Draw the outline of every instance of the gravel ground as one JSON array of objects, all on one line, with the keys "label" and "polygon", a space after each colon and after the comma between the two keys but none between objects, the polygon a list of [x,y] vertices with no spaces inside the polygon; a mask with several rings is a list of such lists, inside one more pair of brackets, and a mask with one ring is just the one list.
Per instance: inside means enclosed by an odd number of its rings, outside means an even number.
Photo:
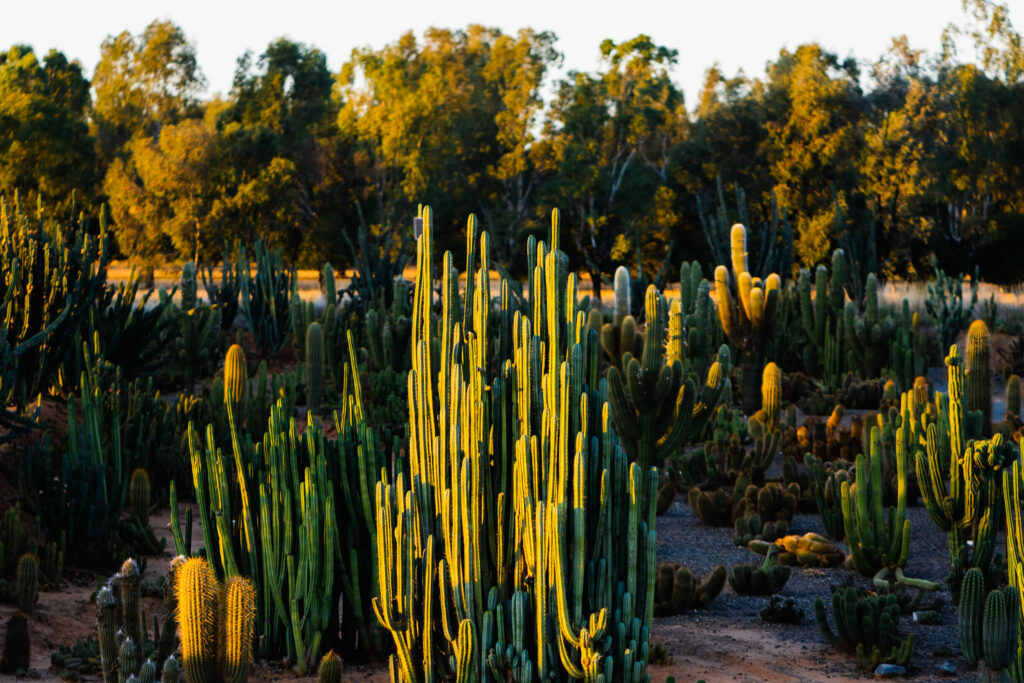
[{"label": "gravel ground", "polygon": [[[738,596],[727,583],[720,595],[703,611],[654,621],[652,642],[662,642],[675,659],[675,666],[653,668],[654,681],[671,674],[679,680],[844,680],[869,680],[873,675],[860,669],[855,657],[833,650],[821,635],[812,611],[816,597],[828,598],[831,588],[853,576],[859,586],[867,587],[871,581],[841,567],[826,569],[795,567],[780,597],[794,599],[805,616],[799,625],[781,625],[764,622],[758,615],[768,598]],[[914,633],[914,648],[907,677],[917,680],[976,681],[977,677],[960,656],[955,611],[943,582],[948,570],[947,536],[935,527],[922,506],[907,509],[912,525],[910,556],[905,574],[942,583],[942,626],[917,625],[909,615],[901,617],[901,630]],[[735,563],[760,563],[759,555],[733,544],[731,527],[713,528],[703,525],[691,511],[683,496],[678,496],[671,509],[657,521],[658,560],[679,562],[704,579],[717,564],[724,564],[729,571]],[[797,514],[791,525],[791,533],[824,532],[819,516],[810,514]],[[944,674],[939,667],[946,661],[957,667],[957,675]],[[831,619],[831,606],[826,599],[827,611]]]}]

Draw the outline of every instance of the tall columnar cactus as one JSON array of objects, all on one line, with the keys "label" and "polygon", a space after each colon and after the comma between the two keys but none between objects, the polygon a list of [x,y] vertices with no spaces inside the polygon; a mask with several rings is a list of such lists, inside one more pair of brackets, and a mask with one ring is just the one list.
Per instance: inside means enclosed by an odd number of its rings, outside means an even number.
[{"label": "tall columnar cactus", "polygon": [[118,647],[116,635],[118,630],[119,619],[117,601],[110,587],[104,586],[97,593],[96,599],[98,628],[98,639],[102,676],[105,683],[114,683],[117,679],[117,661]]},{"label": "tall columnar cactus", "polygon": [[856,460],[856,482],[851,486],[848,481],[842,483],[842,502],[845,534],[850,547],[853,567],[864,576],[873,577],[873,584],[882,587],[889,586],[889,575],[894,573],[896,582],[928,590],[936,590],[940,585],[920,579],[905,577],[903,570],[908,558],[911,523],[906,514],[907,498],[907,466],[904,441],[904,427],[898,428],[896,443],[897,506],[884,513],[882,500],[884,483],[882,473],[881,432],[876,425],[871,431],[870,460],[860,453]]},{"label": "tall columnar cactus", "polygon": [[38,560],[33,553],[25,553],[20,558],[18,562],[16,582],[16,594],[18,608],[26,614],[31,614],[38,596],[39,568]]},{"label": "tall columnar cactus", "polygon": [[[487,237],[483,233],[470,247],[477,255],[466,277],[475,284],[462,303],[450,253],[441,261],[441,309],[434,309],[431,211],[423,209],[423,231],[417,242],[418,267],[412,326],[413,369],[409,379],[409,470],[377,488],[378,594],[373,603],[377,617],[390,633],[396,649],[391,662],[394,681],[466,680],[644,680],[654,593],[655,560],[654,511],[658,473],[629,463],[611,426],[611,413],[597,378],[598,334],[590,328],[576,298],[576,282],[559,247],[557,212],[553,216],[550,244],[529,240],[529,290],[519,311],[510,297],[501,296],[500,314],[492,318]],[[500,364],[491,364],[491,338],[510,340]],[[663,333],[655,338],[660,356]]]},{"label": "tall columnar cactus", "polygon": [[762,403],[761,411],[763,412],[765,420],[765,426],[770,432],[778,429],[781,410],[782,376],[782,371],[774,362],[770,362],[764,368],[761,385]]},{"label": "tall columnar cactus", "polygon": [[632,308],[630,275],[628,269],[624,266],[619,266],[616,270],[614,276],[614,314],[613,321],[616,326],[621,326],[625,318],[631,315]]},{"label": "tall columnar cactus", "polygon": [[1002,590],[991,590],[986,596],[984,575],[979,568],[971,568],[964,575],[958,614],[959,638],[962,652],[968,663],[974,665],[982,661],[988,670],[997,674],[1007,669],[1016,661],[1019,644],[1019,623],[1021,607],[1018,589],[1014,586],[1009,586]]},{"label": "tall columnar cactus", "polygon": [[763,354],[766,337],[774,327],[777,312],[781,278],[774,272],[763,281],[759,278],[753,278],[747,270],[746,245],[746,232],[742,225],[733,225],[731,234],[733,271],[731,275],[726,266],[720,265],[715,269],[715,290],[719,315],[723,330],[733,346],[738,348],[742,354],[741,369],[741,386],[744,412],[751,415],[757,408],[758,391],[763,364]]},{"label": "tall columnar cactus", "polygon": [[974,320],[968,329],[966,345],[966,381],[965,385],[966,403],[968,411],[981,411],[983,431],[985,435],[991,434],[991,402],[990,357],[989,330],[983,320]]},{"label": "tall columnar cactus", "polygon": [[[1008,446],[999,434],[989,441],[967,439],[969,421],[965,410],[964,367],[957,347],[952,345],[945,360],[948,371],[948,396],[936,395],[936,420],[928,425],[924,433],[925,449],[916,446],[915,461],[922,498],[931,518],[948,536],[951,568],[950,587],[955,599],[959,594],[960,580],[968,567],[977,567],[987,571],[992,560],[997,530],[1001,525],[999,473],[1008,458]],[[921,425],[911,412],[905,411],[907,424]],[[910,395],[904,394],[903,406],[911,405]]]},{"label": "tall columnar cactus", "polygon": [[228,579],[219,591],[218,624],[219,662],[221,670],[221,680],[225,683],[243,683],[247,680],[252,656],[252,644],[254,636],[256,593],[252,583],[247,577],[233,576]]},{"label": "tall columnar cactus", "polygon": [[214,683],[216,676],[217,647],[218,633],[217,629],[218,587],[216,576],[206,561],[198,557],[187,560],[177,573],[178,619],[181,643],[182,665],[187,683]]},{"label": "tall columnar cactus", "polygon": [[1021,378],[1014,374],[1007,379],[1006,386],[1005,414],[1004,418],[1007,422],[1014,421],[1019,422],[1021,417],[1021,408],[1022,386]]},{"label": "tall columnar cactus", "polygon": [[314,322],[309,325],[306,335],[306,384],[307,406],[314,413],[319,413],[323,387],[324,365],[324,339],[322,327],[319,323]]},{"label": "tall columnar cactus", "polygon": [[607,373],[610,407],[617,434],[630,459],[637,461],[643,472],[660,463],[683,444],[690,433],[692,419],[707,420],[717,401],[723,382],[721,368],[712,366],[702,399],[702,410],[696,415],[697,391],[692,381],[685,379],[682,362],[666,363],[663,346],[668,320],[667,303],[653,285],[648,288],[645,299],[647,328],[642,359],[624,357],[624,370],[610,366]]},{"label": "tall columnar cactus", "polygon": [[245,408],[245,402],[248,396],[248,371],[246,363],[246,356],[243,348],[238,344],[232,344],[226,355],[224,369],[224,395],[226,401],[230,400],[236,414],[242,415]]},{"label": "tall columnar cactus", "polygon": [[144,468],[136,468],[132,473],[129,488],[129,495],[132,514],[136,515],[144,525],[148,526],[149,522],[150,494],[151,494],[150,481],[148,474]]},{"label": "tall columnar cactus", "polygon": [[181,310],[186,311],[194,309],[197,304],[197,286],[196,271],[194,262],[190,261],[183,265],[181,273]]},{"label": "tall columnar cactus", "polygon": [[813,296],[810,271],[806,269],[801,270],[798,277],[797,292],[800,308],[801,321],[805,335],[810,342],[804,350],[803,359],[809,372],[814,372],[823,367],[827,372],[830,355],[830,344],[836,343],[835,328],[840,319],[845,299],[844,283],[846,262],[843,250],[838,249],[833,252],[831,273],[825,265],[819,265],[814,273]]}]

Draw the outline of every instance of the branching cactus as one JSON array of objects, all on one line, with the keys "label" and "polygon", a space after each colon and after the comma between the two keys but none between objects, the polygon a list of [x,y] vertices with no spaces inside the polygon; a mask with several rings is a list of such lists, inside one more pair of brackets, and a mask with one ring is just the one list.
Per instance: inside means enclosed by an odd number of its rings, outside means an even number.
[{"label": "branching cactus", "polygon": [[765,342],[775,323],[781,284],[781,278],[774,272],[763,281],[759,278],[753,278],[747,269],[746,242],[746,232],[742,224],[733,225],[731,234],[733,271],[731,275],[724,265],[719,265],[715,271],[715,288],[719,317],[725,334],[734,347],[738,348],[742,354],[741,369],[741,387],[744,413],[751,414],[756,411]]},{"label": "branching cactus", "polygon": [[896,582],[928,590],[936,590],[940,585],[921,579],[914,579],[904,576],[903,569],[908,559],[911,524],[906,514],[907,498],[907,465],[903,435],[904,427],[899,428],[896,443],[897,507],[885,515],[882,502],[883,494],[882,458],[879,427],[872,427],[870,459],[861,454],[856,457],[856,483],[842,482],[842,498],[844,531],[850,547],[853,567],[864,576],[871,577],[876,587],[890,586],[889,576],[894,573]]},{"label": "branching cactus", "polygon": [[982,415],[982,428],[985,435],[991,434],[991,404],[990,357],[989,330],[984,321],[979,319],[974,321],[968,329],[966,345],[966,380],[965,387],[967,410],[972,411],[980,411]]},{"label": "branching cactus", "polygon": [[[375,538],[380,559],[374,613],[391,634],[396,651],[391,660],[392,680],[414,682],[441,680],[645,680],[655,589],[654,513],[658,474],[629,461],[612,426],[611,410],[596,372],[600,342],[577,298],[576,281],[560,248],[558,214],[553,212],[549,242],[528,241],[529,287],[520,304],[504,294],[493,316],[487,233],[469,243],[466,296],[461,298],[451,253],[440,261],[440,308],[434,307],[432,212],[424,207],[422,233],[417,242],[417,274],[412,320],[412,368],[408,384],[409,433],[408,470],[377,486]],[[652,352],[661,357],[665,322]],[[493,338],[505,352],[494,362]]]},{"label": "branching cactus", "polygon": [[[609,401],[617,434],[631,460],[635,460],[643,471],[660,464],[669,454],[675,452],[700,426],[691,427],[697,401],[697,391],[692,381],[685,379],[682,362],[666,363],[663,346],[668,315],[666,301],[652,284],[646,294],[647,329],[642,360],[628,356],[623,356],[624,370],[611,366],[608,370]],[[706,419],[716,404],[723,380],[721,370],[713,365],[706,384],[706,400],[700,417]]]},{"label": "branching cactus", "polygon": [[800,307],[801,320],[805,335],[811,343],[805,349],[803,359],[809,371],[814,372],[823,367],[828,371],[829,344],[835,340],[834,330],[843,308],[845,297],[843,285],[845,277],[845,256],[841,248],[833,251],[831,275],[827,266],[819,265],[815,271],[813,297],[810,271],[803,269],[799,273],[797,291]]},{"label": "branching cactus", "polygon": [[[921,494],[930,518],[948,535],[951,571],[948,582],[955,601],[959,595],[960,581],[968,567],[977,567],[987,572],[992,561],[996,534],[1001,524],[1000,488],[999,484],[1000,470],[1008,463],[1011,448],[998,433],[992,440],[966,440],[968,419],[965,409],[964,368],[957,347],[953,344],[945,360],[948,372],[948,396],[936,395],[937,419],[928,425],[925,434],[926,450],[916,449],[915,462]],[[907,423],[919,424],[908,415]]]}]

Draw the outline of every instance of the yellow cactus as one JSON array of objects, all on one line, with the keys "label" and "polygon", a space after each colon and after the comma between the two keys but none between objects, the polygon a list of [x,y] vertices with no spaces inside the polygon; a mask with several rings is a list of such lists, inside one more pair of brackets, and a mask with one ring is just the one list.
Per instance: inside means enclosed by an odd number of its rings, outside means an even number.
[{"label": "yellow cactus", "polygon": [[222,679],[226,683],[241,683],[247,679],[249,667],[252,660],[252,643],[254,635],[255,609],[256,594],[252,583],[247,577],[233,576],[221,587],[219,609],[220,656]]},{"label": "yellow cactus", "polygon": [[190,558],[177,571],[178,622],[180,635],[183,668],[187,683],[213,683],[216,671],[218,583],[213,571],[204,558]]}]

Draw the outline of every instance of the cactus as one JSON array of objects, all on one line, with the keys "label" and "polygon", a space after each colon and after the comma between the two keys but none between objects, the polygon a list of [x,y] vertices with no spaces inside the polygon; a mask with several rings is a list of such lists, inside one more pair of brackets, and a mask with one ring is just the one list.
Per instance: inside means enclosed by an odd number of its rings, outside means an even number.
[{"label": "cactus", "polygon": [[149,522],[150,494],[150,482],[148,474],[144,468],[136,468],[132,473],[129,488],[129,494],[131,510],[133,514],[139,518],[143,525],[148,526]]},{"label": "cactus", "polygon": [[256,595],[252,582],[247,578],[233,575],[221,588],[219,594],[220,603],[217,616],[219,632],[219,653],[218,658],[221,669],[221,680],[225,683],[244,683],[247,679],[252,656],[251,648],[254,636],[254,630]]},{"label": "cactus", "polygon": [[181,294],[181,307],[182,311],[189,311],[195,308],[197,304],[197,288],[196,271],[194,262],[189,261],[184,264],[182,268],[180,280]]},{"label": "cactus", "polygon": [[987,669],[997,673],[1008,669],[1017,659],[1019,623],[1021,606],[1018,589],[1011,585],[1002,590],[992,590],[985,596],[985,580],[981,570],[977,568],[968,569],[963,577],[958,617],[960,643],[963,654],[969,664],[974,665],[983,660]]},{"label": "cactus", "polygon": [[746,232],[742,224],[733,225],[731,233],[733,271],[731,276],[725,266],[719,265],[715,271],[715,288],[719,315],[723,330],[733,346],[742,352],[741,385],[744,412],[751,415],[756,409],[765,340],[774,326],[777,312],[781,278],[773,272],[762,282],[760,278],[754,279],[746,269]]},{"label": "cactus", "polygon": [[128,668],[124,668],[124,655],[122,647],[120,674],[122,678],[137,670],[142,656],[142,647],[145,625],[142,620],[140,609],[141,579],[137,563],[129,557],[122,565],[119,574],[121,606],[122,614],[121,625],[128,639],[139,647],[132,649],[133,657]]},{"label": "cactus", "polygon": [[39,564],[35,554],[27,553],[21,556],[18,562],[17,573],[17,586],[16,591],[18,608],[26,614],[31,615],[38,596],[38,584]]},{"label": "cactus", "polygon": [[749,549],[760,555],[766,555],[774,545],[778,548],[778,563],[787,566],[830,567],[838,565],[844,561],[845,556],[839,548],[822,535],[809,532],[802,536],[794,535],[788,535],[771,542],[760,540],[752,540],[746,545]]},{"label": "cactus", "polygon": [[306,383],[307,405],[310,411],[314,414],[319,413],[323,386],[324,360],[324,342],[322,329],[320,323],[314,322],[309,325],[306,336]]},{"label": "cactus", "polygon": [[909,661],[913,646],[913,633],[901,640],[899,634],[899,608],[894,595],[859,597],[854,587],[838,588],[832,595],[832,609],[836,630],[831,629],[826,615],[824,601],[819,597],[815,602],[815,616],[824,637],[835,648],[856,655],[864,670],[873,670],[881,663],[890,663],[905,666]]},{"label": "cactus", "polygon": [[762,401],[761,409],[765,417],[765,425],[768,430],[774,431],[778,429],[781,410],[782,372],[774,362],[769,362],[764,368],[761,385]]},{"label": "cactus", "polygon": [[850,546],[853,567],[864,576],[872,577],[874,585],[886,588],[889,584],[888,576],[894,573],[896,582],[927,590],[935,590],[939,587],[936,583],[906,577],[902,571],[908,558],[911,523],[906,517],[907,493],[907,466],[904,441],[904,427],[898,428],[896,440],[897,507],[889,509],[888,522],[883,512],[883,482],[882,475],[881,432],[877,426],[871,429],[870,459],[861,454],[857,456],[855,483],[843,482],[841,489],[845,536]]},{"label": "cactus", "polygon": [[8,618],[2,653],[0,657],[0,673],[13,674],[23,670],[27,672],[30,662],[30,639],[27,615],[17,612]]},{"label": "cactus", "polygon": [[187,683],[213,683],[216,679],[217,642],[218,638],[217,626],[218,592],[217,581],[213,571],[203,558],[190,558],[177,571],[178,622],[181,642],[182,666]]},{"label": "cactus", "polygon": [[667,616],[685,613],[695,609],[702,609],[710,604],[721,591],[726,581],[727,572],[724,566],[718,564],[705,581],[700,581],[689,569],[676,563],[663,563],[657,566],[654,595],[654,608],[655,616]]},{"label": "cactus", "polygon": [[124,636],[120,641],[118,660],[118,679],[119,683],[126,683],[134,678],[133,672],[136,668],[136,658],[140,655],[133,641],[130,637]]},{"label": "cactus", "polygon": [[225,357],[224,374],[224,401],[231,401],[234,411],[238,415],[244,415],[245,403],[249,396],[248,383],[248,371],[246,363],[246,356],[243,348],[238,344],[232,344]]},{"label": "cactus", "polygon": [[826,476],[823,461],[810,454],[806,454],[805,461],[811,474],[812,488],[817,507],[826,535],[833,540],[842,541],[845,537],[843,522],[842,499],[841,493],[843,483],[849,481],[849,474],[847,470],[840,468],[836,468]]},{"label": "cactus", "polygon": [[102,674],[104,683],[115,683],[117,676],[117,660],[118,646],[116,638],[117,631],[120,620],[118,613],[117,602],[113,592],[109,587],[105,586],[98,591],[96,599],[98,628],[99,637],[98,637]]},{"label": "cactus", "polygon": [[765,559],[762,565],[735,565],[732,572],[728,578],[729,584],[738,595],[766,596],[778,593],[786,584],[791,572],[791,567],[777,565],[778,546],[772,545],[769,549]]},{"label": "cactus", "polygon": [[294,268],[289,269],[284,266],[282,251],[268,251],[260,240],[254,246],[256,265],[255,276],[250,275],[250,266],[244,250],[240,248],[238,254],[241,312],[264,357],[280,351],[292,331],[289,302],[294,291],[297,276]]},{"label": "cactus", "polygon": [[[434,308],[432,213],[424,207],[411,328],[412,367],[408,387],[409,441],[407,470],[377,484],[375,540],[380,563],[374,612],[395,645],[390,667],[395,680],[419,681],[432,676],[457,680],[645,679],[655,595],[654,518],[658,472],[627,461],[624,431],[612,428],[612,410],[597,374],[599,334],[589,328],[576,294],[576,280],[560,247],[558,213],[553,211],[549,242],[528,241],[528,284],[520,305],[504,294],[493,316],[490,290],[488,237],[468,230],[466,298],[461,297],[451,254],[441,259],[440,308]],[[646,336],[643,360],[663,365],[664,322],[655,321],[662,333]],[[684,386],[670,366],[662,376]]]},{"label": "cactus", "polygon": [[341,683],[344,671],[344,666],[339,656],[332,650],[322,657],[318,666],[317,675],[319,683]]},{"label": "cactus", "polygon": [[181,668],[176,657],[172,655],[165,660],[161,674],[161,683],[179,683],[181,676]]},{"label": "cactus", "polygon": [[1021,416],[1021,405],[1022,385],[1021,378],[1014,374],[1007,379],[1006,386],[1006,402],[1004,419],[1008,422],[1013,421],[1019,425]]},{"label": "cactus", "polygon": [[155,683],[156,677],[156,664],[150,657],[146,660],[139,669],[138,679],[139,683]]},{"label": "cactus", "polygon": [[926,311],[936,323],[939,339],[940,349],[947,349],[954,343],[957,336],[970,319],[975,305],[978,299],[979,273],[976,266],[974,275],[970,280],[971,293],[970,302],[964,307],[963,276],[951,277],[939,268],[936,258],[932,256],[932,265],[936,278],[927,285],[925,303]]},{"label": "cactus", "polygon": [[982,320],[975,320],[968,329],[966,347],[965,389],[966,405],[968,411],[980,411],[982,415],[983,432],[986,436],[991,434],[991,393],[990,370],[990,349],[988,328]]}]

